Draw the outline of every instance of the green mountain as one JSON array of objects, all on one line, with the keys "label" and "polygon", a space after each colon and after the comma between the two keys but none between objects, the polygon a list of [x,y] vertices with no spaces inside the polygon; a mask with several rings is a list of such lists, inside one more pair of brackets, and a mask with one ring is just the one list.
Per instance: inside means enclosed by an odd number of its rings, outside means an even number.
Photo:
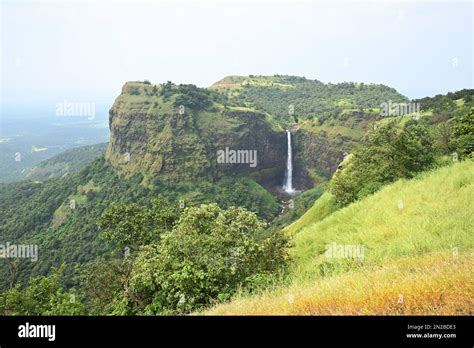
[{"label": "green mountain", "polygon": [[106,143],[102,144],[97,144],[71,149],[63,152],[51,158],[44,161],[30,169],[28,171],[24,176],[26,179],[33,180],[43,180],[63,176],[71,173],[75,173],[86,167],[88,165],[95,159],[103,156],[105,152],[107,145]]},{"label": "green mountain", "polygon": [[375,121],[380,119],[380,105],[385,102],[404,103],[408,102],[408,98],[402,95],[392,88],[382,85],[347,82],[335,84],[329,83],[325,84],[317,80],[310,80],[303,77],[277,75],[273,76],[229,76],[213,84],[210,88],[227,95],[232,102],[268,112],[284,129],[293,126],[297,131],[294,136],[294,165],[296,175],[294,179],[297,188],[306,189],[329,179],[343,158],[345,153],[349,153]]},{"label": "green mountain", "polygon": [[[209,216],[209,226],[216,221],[221,225],[214,227],[213,239],[225,230],[222,223],[239,236],[243,235],[240,223],[252,222],[260,230],[257,241],[245,241],[263,255],[258,267],[264,273],[251,275],[252,266],[246,258],[244,279],[248,287],[258,287],[268,283],[268,270],[279,266],[265,259],[265,255],[277,255],[285,243],[279,240],[265,239],[282,229],[294,235],[316,220],[329,217],[346,202],[343,198],[358,200],[401,178],[411,178],[420,172],[451,163],[450,154],[455,150],[462,159],[468,159],[472,140],[468,112],[473,106],[471,89],[419,100],[422,112],[419,119],[412,114],[382,118],[380,107],[383,102],[406,103],[408,99],[386,86],[349,83],[328,84],[290,76],[226,77],[207,89],[189,85],[177,85],[170,82],[156,85],[147,82],[127,82],[111,108],[109,115],[110,139],[104,156],[94,159],[104,149],[103,145],[66,153],[39,166],[28,175],[32,180],[0,185],[0,244],[11,243],[34,244],[39,248],[38,261],[22,260],[0,264],[1,288],[6,289],[11,283],[26,284],[32,276],[48,274],[56,266],[66,263],[64,285],[82,287],[82,271],[99,258],[111,263],[118,262],[116,244],[105,241],[98,223],[106,210],[111,231],[140,236],[143,228],[152,234],[152,221],[162,221],[155,198],[165,199],[159,208],[186,215],[176,223],[176,231],[186,236],[187,229],[196,227],[205,232],[197,216]],[[169,310],[185,312],[195,308],[191,303],[184,309],[180,307],[179,291],[164,301],[172,307],[163,309],[158,295],[168,296],[163,289],[138,288],[144,302],[154,297],[151,306],[123,309],[129,313],[165,313]],[[287,156],[286,128],[293,133],[294,187],[304,192],[294,197],[294,207],[288,204],[289,197],[281,192]],[[226,248],[219,248],[222,266],[199,260],[201,267],[216,266],[219,271],[236,261],[241,250],[235,246],[227,253]],[[208,277],[205,271],[189,274],[170,275],[176,280],[184,276],[187,296],[194,290],[185,277]],[[235,289],[226,289],[225,295],[212,288],[212,300],[228,299]],[[167,238],[167,250],[174,254],[181,246],[170,234]],[[207,257],[212,254],[213,242],[203,233],[195,236],[210,244]],[[143,237],[146,253],[153,253],[157,245],[148,245],[150,239]],[[255,214],[250,217],[230,207],[242,207]],[[196,303],[204,305],[212,301],[200,294]],[[356,159],[341,163],[345,153],[352,153]],[[147,268],[147,255],[140,255],[143,263],[134,266]],[[233,161],[229,151],[239,154],[241,161]],[[202,252],[185,246],[183,250],[190,254]],[[234,215],[243,221],[231,223]],[[121,294],[122,289],[116,288],[112,293]],[[116,303],[110,299],[102,299],[104,303]],[[136,227],[136,221],[147,222]],[[224,212],[209,203],[216,203]],[[149,278],[145,284],[155,284]],[[264,222],[255,223],[257,217]]]},{"label": "green mountain", "polygon": [[[187,85],[175,85],[171,83],[158,85],[142,82],[127,82],[110,111],[110,122],[111,137],[106,157],[113,167],[127,175],[137,172],[144,174],[146,180],[157,176],[169,182],[188,181],[199,177],[216,181],[229,174],[247,174],[266,187],[282,185],[285,167],[286,146],[284,130],[291,126],[294,134],[295,159],[295,186],[300,189],[307,189],[329,179],[346,152],[350,152],[373,122],[380,118],[379,106],[383,101],[406,102],[407,98],[401,95],[391,88],[381,85],[368,85],[352,83],[328,84],[293,76],[275,76],[237,77],[225,77],[206,90]],[[227,148],[237,150],[255,150],[258,157],[256,168],[240,164],[216,165],[216,152]]]},{"label": "green mountain", "polygon": [[[215,181],[229,175],[245,174],[259,179],[265,185],[277,184],[283,180],[285,164],[285,135],[282,128],[273,122],[270,115],[247,108],[225,105],[225,98],[209,91],[190,85],[177,86],[170,83],[160,86],[136,82],[128,82],[122,89],[122,93],[116,100],[110,111],[110,124],[111,136],[105,159],[120,172],[126,175],[141,172],[147,181],[157,177],[171,183],[201,179]],[[257,156],[255,163],[224,163],[218,165],[217,158],[219,150],[225,151],[226,147],[231,150],[255,151]]]},{"label": "green mountain", "polygon": [[335,84],[329,83],[323,83],[317,80],[310,80],[303,77],[278,75],[270,76],[252,76],[229,76],[213,84],[210,89],[217,90],[226,94],[233,100],[240,104],[253,106],[274,115],[279,122],[289,125],[293,122],[300,119],[318,118],[321,123],[324,119],[334,117],[348,111],[362,111],[366,109],[378,109],[382,103],[391,100],[395,102],[408,102],[409,100],[394,89],[384,85],[347,82]]}]

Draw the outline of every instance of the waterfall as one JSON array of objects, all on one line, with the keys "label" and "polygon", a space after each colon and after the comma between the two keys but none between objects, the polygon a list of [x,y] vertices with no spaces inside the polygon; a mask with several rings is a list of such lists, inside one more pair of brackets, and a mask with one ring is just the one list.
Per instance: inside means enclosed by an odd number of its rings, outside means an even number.
[{"label": "waterfall", "polygon": [[289,130],[287,130],[287,163],[285,177],[285,182],[283,186],[284,191],[288,193],[293,193],[295,192],[292,185],[292,176],[293,174],[292,157],[291,134]]}]

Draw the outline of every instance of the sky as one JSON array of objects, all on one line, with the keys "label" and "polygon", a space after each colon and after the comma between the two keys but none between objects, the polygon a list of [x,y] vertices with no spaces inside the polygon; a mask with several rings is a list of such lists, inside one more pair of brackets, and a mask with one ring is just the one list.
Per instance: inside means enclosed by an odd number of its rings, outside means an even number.
[{"label": "sky", "polygon": [[389,85],[410,98],[423,97],[473,87],[473,2],[435,1],[268,1],[261,0],[219,1],[203,0],[185,1],[41,1],[1,0],[1,105],[19,105],[33,107],[42,103],[55,103],[61,100],[112,103],[126,81],[147,79],[156,84],[170,80],[176,83],[191,83],[205,88],[226,75],[269,75],[278,74],[295,75],[332,83],[349,81]]}]

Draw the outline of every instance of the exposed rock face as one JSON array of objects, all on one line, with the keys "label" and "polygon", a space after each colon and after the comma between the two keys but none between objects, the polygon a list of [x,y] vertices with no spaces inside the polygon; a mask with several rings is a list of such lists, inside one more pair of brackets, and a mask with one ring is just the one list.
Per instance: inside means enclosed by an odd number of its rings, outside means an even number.
[{"label": "exposed rock face", "polygon": [[269,185],[274,184],[280,180],[284,175],[286,159],[286,137],[283,131],[278,132],[272,129],[270,125],[266,120],[263,114],[248,111],[224,110],[222,113],[222,117],[236,122],[236,126],[230,131],[225,133],[219,133],[215,130],[216,134],[215,138],[211,140],[210,163],[216,163],[215,156],[218,150],[222,150],[226,148],[237,150],[243,150],[256,151],[257,157],[257,165],[254,169],[248,164],[219,164],[215,166],[215,176],[219,177],[223,175],[238,173],[248,173],[261,179],[257,180]]},{"label": "exposed rock face", "polygon": [[334,142],[323,132],[319,132],[315,134],[302,129],[295,134],[295,173],[298,173],[295,177],[296,185],[300,187],[307,188],[313,186],[313,180],[317,181],[317,176],[329,178],[336,169],[343,156],[339,147],[348,139],[341,139],[341,144],[337,144],[339,146],[335,146]]},{"label": "exposed rock face", "polygon": [[333,175],[339,164],[343,159],[345,154],[349,154],[360,141],[367,130],[372,127],[374,121],[381,119],[376,113],[364,113],[356,111],[339,116],[333,125],[327,126],[325,125],[321,126],[314,122],[306,121],[294,132],[294,185],[300,189],[304,189],[309,188],[323,180],[328,179]]},{"label": "exposed rock face", "polygon": [[[110,111],[109,124],[111,135],[106,157],[115,168],[126,175],[139,171],[147,177],[157,176],[170,182],[189,181],[198,178],[216,180],[226,175],[237,174],[249,174],[264,185],[271,185],[283,180],[286,156],[286,139],[284,130],[275,129],[264,114],[243,108],[233,108],[214,103],[207,108],[198,110],[186,107],[175,107],[175,95],[167,99],[153,92],[153,85],[130,82],[123,87],[122,93],[116,100]],[[254,168],[248,163],[218,163],[217,158],[218,150],[233,150],[256,151],[257,163]]]},{"label": "exposed rock face", "polygon": [[[246,107],[229,106],[233,99],[226,97],[222,93],[189,85],[176,86],[172,84],[156,85],[138,82],[126,82],[110,111],[109,120],[111,135],[106,157],[113,167],[127,176],[140,171],[147,180],[155,178],[169,182],[192,181],[198,179],[215,181],[227,175],[248,175],[265,186],[282,186],[286,167],[287,144],[285,130],[289,126],[293,135],[293,186],[298,190],[304,190],[329,179],[346,153],[350,153],[355,145],[360,142],[365,132],[379,116],[375,110],[368,112],[347,110],[322,121],[307,115],[291,126],[277,121],[275,116]],[[257,160],[256,166],[246,163],[222,163],[218,161],[218,152],[227,150],[256,152]],[[234,105],[241,105],[234,100]]]}]

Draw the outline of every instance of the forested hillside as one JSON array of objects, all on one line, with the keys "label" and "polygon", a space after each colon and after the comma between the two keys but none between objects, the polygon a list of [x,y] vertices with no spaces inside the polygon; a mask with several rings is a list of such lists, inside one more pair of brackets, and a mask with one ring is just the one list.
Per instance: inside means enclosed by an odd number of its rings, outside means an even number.
[{"label": "forested hillside", "polygon": [[[110,111],[109,123],[111,135],[105,155],[94,158],[104,150],[103,145],[65,153],[38,166],[25,181],[0,185],[0,244],[37,244],[38,260],[8,258],[0,262],[0,314],[90,314],[107,315],[184,314],[206,310],[219,303],[243,299],[216,309],[215,313],[235,313],[235,302],[246,313],[342,313],[341,306],[330,312],[325,301],[312,304],[314,292],[325,294],[332,281],[361,286],[361,273],[381,284],[389,278],[371,273],[396,269],[401,280],[408,265],[420,265],[423,274],[440,265],[452,247],[460,250],[459,264],[465,271],[471,246],[469,232],[474,228],[469,203],[472,192],[472,154],[474,150],[474,118],[472,89],[419,100],[421,113],[381,116],[381,103],[408,102],[407,98],[387,86],[351,83],[331,84],[289,76],[226,77],[208,89],[170,83],[126,82]],[[366,246],[367,259],[361,264],[353,260],[326,260],[321,253],[325,245],[333,242]],[[450,262],[441,268],[438,281],[429,275],[422,279],[435,290],[431,293],[420,288],[420,296],[439,296],[446,288],[464,282],[469,273],[448,277],[456,264]],[[430,305],[439,305],[444,314],[473,308],[456,291],[445,304],[434,301],[406,309],[410,313],[429,313]],[[256,167],[249,163],[218,163],[217,152],[225,148],[257,151]],[[292,129],[294,170],[293,183],[297,191],[292,196],[282,191],[287,155],[287,128]],[[307,291],[310,304],[284,309],[279,296],[288,287]],[[397,313],[393,306],[366,308],[358,301],[349,313]],[[351,301],[341,288],[341,300]],[[379,218],[386,209],[388,219]],[[374,294],[385,300],[386,293]],[[460,291],[473,292],[465,286]],[[42,298],[33,295],[41,290]],[[74,294],[74,302],[67,301]],[[408,281],[403,286],[414,286]]]},{"label": "forested hillside", "polygon": [[303,77],[281,75],[267,76],[254,76],[229,76],[213,84],[210,88],[223,92],[237,103],[254,107],[272,114],[280,122],[287,125],[300,120],[317,118],[321,123],[330,118],[335,118],[343,112],[352,111],[373,111],[379,108],[382,103],[391,100],[395,102],[408,102],[408,98],[402,95],[392,88],[382,85],[348,82],[335,84],[329,83],[325,84],[317,80],[310,80]]},{"label": "forested hillside", "polygon": [[77,172],[84,168],[92,162],[95,158],[103,157],[107,144],[98,144],[94,145],[91,145],[68,150],[42,162],[38,165],[28,170],[24,178],[31,180],[42,180],[56,177],[60,177],[68,174]]}]

